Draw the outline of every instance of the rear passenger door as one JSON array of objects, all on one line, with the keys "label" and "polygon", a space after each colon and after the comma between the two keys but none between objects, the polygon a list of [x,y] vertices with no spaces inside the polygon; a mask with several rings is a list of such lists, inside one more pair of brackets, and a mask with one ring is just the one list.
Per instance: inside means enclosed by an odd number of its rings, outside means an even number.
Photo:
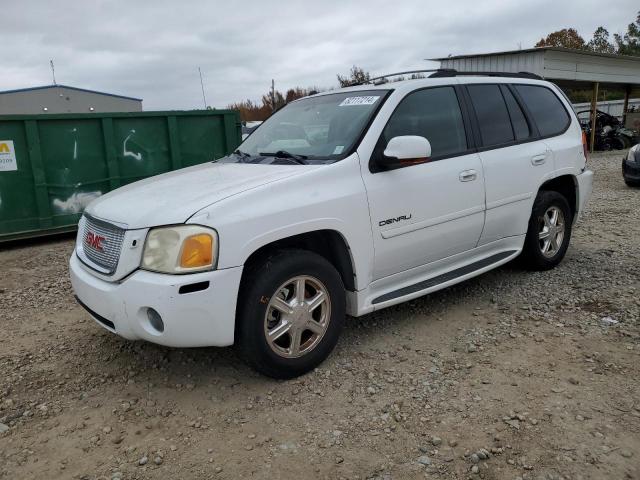
[{"label": "rear passenger door", "polygon": [[547,144],[541,140],[536,127],[525,114],[525,109],[519,102],[511,87],[505,84],[467,84],[466,88],[470,101],[472,113],[476,118],[476,141],[479,146],[479,154],[484,171],[486,194],[486,212],[485,223],[479,245],[487,244],[505,237],[521,235],[526,233],[533,200],[543,179],[554,171],[553,156]]}]

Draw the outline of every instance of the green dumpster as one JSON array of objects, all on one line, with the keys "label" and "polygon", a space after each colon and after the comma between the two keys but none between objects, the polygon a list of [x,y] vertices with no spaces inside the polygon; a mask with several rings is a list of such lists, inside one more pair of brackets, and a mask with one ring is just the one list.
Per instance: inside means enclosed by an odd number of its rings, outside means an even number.
[{"label": "green dumpster", "polygon": [[138,112],[133,113],[20,115],[0,116],[0,241],[74,230],[84,208],[95,198],[121,186],[157,174],[214,160],[230,153],[239,145],[241,138],[239,113],[229,110]]}]

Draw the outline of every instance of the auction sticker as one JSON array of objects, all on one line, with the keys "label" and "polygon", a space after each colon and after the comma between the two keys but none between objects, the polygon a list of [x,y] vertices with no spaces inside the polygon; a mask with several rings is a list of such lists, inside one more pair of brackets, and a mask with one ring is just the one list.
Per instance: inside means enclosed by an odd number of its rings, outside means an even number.
[{"label": "auction sticker", "polygon": [[357,96],[355,97],[348,97],[343,100],[338,106],[346,106],[367,105],[371,105],[375,103],[381,96]]},{"label": "auction sticker", "polygon": [[17,165],[15,153],[14,145],[13,141],[9,140],[0,140],[0,171],[13,171],[17,170]]}]

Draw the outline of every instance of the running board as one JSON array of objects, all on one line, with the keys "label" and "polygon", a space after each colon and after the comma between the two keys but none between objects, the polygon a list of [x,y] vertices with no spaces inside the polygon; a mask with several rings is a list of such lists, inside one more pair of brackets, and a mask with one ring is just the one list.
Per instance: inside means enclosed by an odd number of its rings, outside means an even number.
[{"label": "running board", "polygon": [[438,285],[472,273],[476,271],[487,267],[517,253],[517,249],[509,251],[501,252],[481,260],[440,275],[394,291],[387,293],[376,298],[372,302],[373,305],[381,303],[428,289]]}]

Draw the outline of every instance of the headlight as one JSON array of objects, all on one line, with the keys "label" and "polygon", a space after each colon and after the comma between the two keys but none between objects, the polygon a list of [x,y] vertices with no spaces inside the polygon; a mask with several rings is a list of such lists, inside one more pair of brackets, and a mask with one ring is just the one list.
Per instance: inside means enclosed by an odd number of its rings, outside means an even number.
[{"label": "headlight", "polygon": [[173,274],[188,273],[211,270],[215,267],[217,259],[218,238],[215,230],[197,225],[184,225],[180,226],[154,228],[148,232],[144,248],[141,267],[147,270]]}]

